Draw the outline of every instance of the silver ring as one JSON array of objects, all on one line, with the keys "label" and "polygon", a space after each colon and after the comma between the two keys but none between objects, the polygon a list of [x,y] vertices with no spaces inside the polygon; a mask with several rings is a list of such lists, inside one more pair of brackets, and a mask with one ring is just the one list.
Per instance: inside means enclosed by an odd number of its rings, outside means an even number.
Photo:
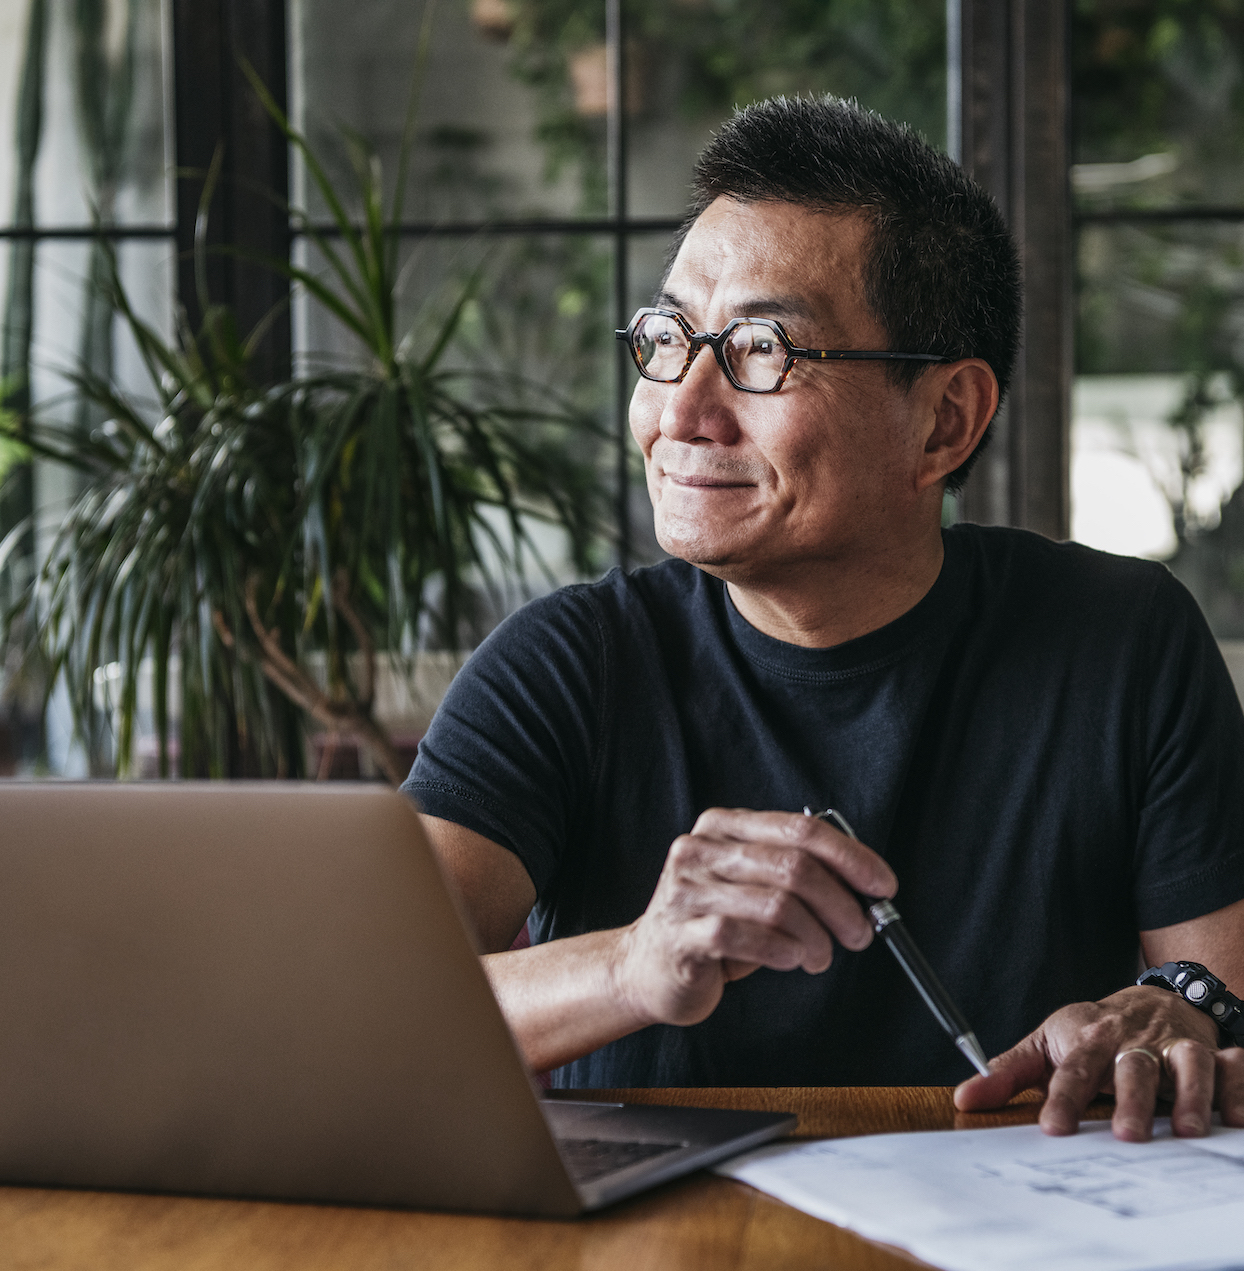
[{"label": "silver ring", "polygon": [[1160,1071],[1163,1067],[1163,1059],[1149,1049],[1142,1047],[1133,1047],[1116,1054],[1114,1061],[1117,1066],[1120,1061],[1127,1056],[1135,1053],[1139,1053],[1148,1057],[1158,1066]]}]

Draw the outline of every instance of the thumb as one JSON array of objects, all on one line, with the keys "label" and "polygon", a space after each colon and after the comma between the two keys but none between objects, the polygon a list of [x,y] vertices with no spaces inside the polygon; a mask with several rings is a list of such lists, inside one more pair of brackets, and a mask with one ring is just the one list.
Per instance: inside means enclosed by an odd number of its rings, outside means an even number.
[{"label": "thumb", "polygon": [[1003,1107],[1016,1093],[1047,1082],[1050,1068],[1042,1031],[1038,1029],[1002,1055],[989,1062],[991,1071],[988,1077],[977,1075],[961,1083],[956,1089],[954,1096],[955,1107],[961,1111],[978,1111]]}]

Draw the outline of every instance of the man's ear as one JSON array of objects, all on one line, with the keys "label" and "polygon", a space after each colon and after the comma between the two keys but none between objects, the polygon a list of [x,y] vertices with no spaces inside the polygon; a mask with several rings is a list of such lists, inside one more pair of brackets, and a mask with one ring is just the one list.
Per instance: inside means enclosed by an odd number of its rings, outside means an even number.
[{"label": "man's ear", "polygon": [[923,388],[927,395],[925,403],[927,432],[917,474],[917,486],[921,491],[942,480],[964,463],[980,442],[998,406],[999,390],[996,377],[989,364],[979,359],[965,359],[943,367],[936,367],[915,386],[917,393]]}]

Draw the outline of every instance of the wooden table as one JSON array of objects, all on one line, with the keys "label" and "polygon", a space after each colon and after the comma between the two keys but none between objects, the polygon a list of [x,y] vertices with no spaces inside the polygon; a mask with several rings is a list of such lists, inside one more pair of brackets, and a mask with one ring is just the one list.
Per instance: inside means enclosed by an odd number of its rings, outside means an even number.
[{"label": "wooden table", "polygon": [[[701,1172],[591,1217],[570,1221],[540,1221],[432,1213],[26,1188],[0,1188],[0,1260],[7,1271],[290,1271],[466,1271],[571,1271],[778,1271],[825,1267],[873,1271],[916,1266],[912,1259],[801,1213],[732,1180]],[[995,1114],[957,1114],[948,1088],[747,1088],[576,1092],[566,1097],[598,1097],[642,1102],[797,1112],[801,1137],[832,1137],[876,1132],[983,1127],[1033,1122],[1039,1105],[1035,1096]],[[1109,1116],[1109,1106],[1091,1108],[1090,1115]]]}]

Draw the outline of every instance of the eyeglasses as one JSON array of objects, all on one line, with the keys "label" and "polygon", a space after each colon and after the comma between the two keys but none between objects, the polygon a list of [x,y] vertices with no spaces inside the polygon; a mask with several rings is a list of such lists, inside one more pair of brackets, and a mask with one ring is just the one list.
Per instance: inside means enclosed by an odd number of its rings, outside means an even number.
[{"label": "eyeglasses", "polygon": [[627,341],[637,369],[643,378],[662,383],[681,383],[701,347],[710,346],[723,373],[737,390],[752,393],[773,393],[780,390],[796,360],[892,360],[948,362],[952,360],[944,355],[885,351],[807,349],[794,346],[778,321],[745,317],[732,319],[717,336],[707,332],[696,333],[680,312],[658,308],[640,308],[625,331],[615,331],[616,339]]}]

